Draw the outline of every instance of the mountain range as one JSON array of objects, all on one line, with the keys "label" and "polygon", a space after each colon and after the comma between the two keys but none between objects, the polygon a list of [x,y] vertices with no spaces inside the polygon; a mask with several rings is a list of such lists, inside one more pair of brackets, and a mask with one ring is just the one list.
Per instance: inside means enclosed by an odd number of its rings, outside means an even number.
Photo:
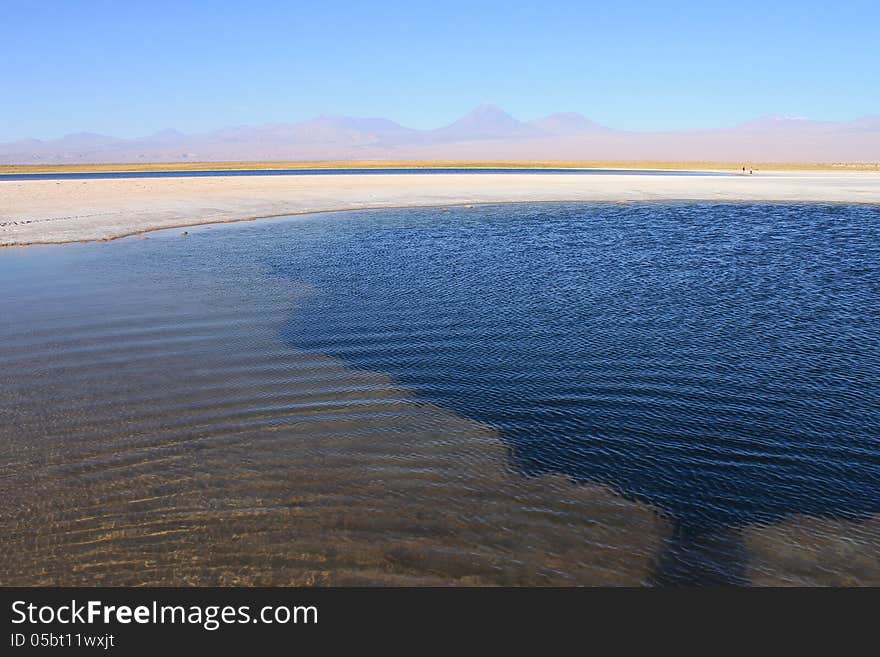
[{"label": "mountain range", "polygon": [[410,129],[388,119],[323,116],[301,122],[232,127],[198,134],[184,134],[170,128],[142,138],[126,139],[85,132],[50,140],[27,139],[0,144],[0,163],[18,164],[57,163],[309,160],[422,159],[473,160],[704,160],[727,161],[880,162],[880,114],[845,122],[822,121],[779,115],[758,118],[738,125],[716,129],[643,132],[616,130],[596,123],[577,113],[559,113],[529,121],[520,121],[494,105],[484,104],[447,126],[429,130]]}]

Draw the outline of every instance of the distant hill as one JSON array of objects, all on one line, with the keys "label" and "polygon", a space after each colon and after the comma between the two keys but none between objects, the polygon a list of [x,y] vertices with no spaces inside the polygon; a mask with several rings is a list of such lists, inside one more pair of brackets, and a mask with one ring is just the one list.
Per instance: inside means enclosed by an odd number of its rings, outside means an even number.
[{"label": "distant hill", "polygon": [[41,163],[161,162],[251,160],[443,159],[548,160],[557,159],[781,161],[826,162],[831,161],[880,162],[880,115],[865,116],[846,123],[777,115],[762,117],[733,126],[707,130],[640,132],[611,129],[576,113],[558,113],[524,123],[493,104],[481,105],[445,127],[427,130],[410,129],[386,118],[363,118],[340,116],[321,116],[305,121],[252,126],[239,126],[197,134],[184,134],[170,128],[141,138],[128,139],[83,132],[52,140],[27,139],[0,144],[0,163],[18,164]]},{"label": "distant hill", "polygon": [[515,139],[542,136],[540,129],[517,120],[493,104],[483,104],[449,125],[430,132],[430,136],[433,141],[444,142],[495,139]]},{"label": "distant hill", "polygon": [[586,118],[578,113],[569,112],[565,113],[557,113],[538,119],[530,121],[530,125],[547,134],[560,135],[579,135],[610,131],[610,129]]},{"label": "distant hill", "polygon": [[769,115],[748,121],[735,126],[735,130],[742,131],[790,132],[812,132],[830,130],[834,130],[838,123],[814,120],[803,117],[780,115]]}]

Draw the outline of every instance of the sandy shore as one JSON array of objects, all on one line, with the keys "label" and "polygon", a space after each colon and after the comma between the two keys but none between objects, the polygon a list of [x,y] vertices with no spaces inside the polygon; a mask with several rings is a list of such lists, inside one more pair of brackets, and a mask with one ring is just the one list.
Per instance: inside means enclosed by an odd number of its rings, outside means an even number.
[{"label": "sandy shore", "polygon": [[699,200],[720,201],[790,201],[880,203],[880,172],[762,172],[753,176],[713,176],[659,175],[496,174],[279,176],[186,178],[0,181],[0,246],[108,239],[164,228],[294,214],[355,209],[502,202],[553,201]]}]

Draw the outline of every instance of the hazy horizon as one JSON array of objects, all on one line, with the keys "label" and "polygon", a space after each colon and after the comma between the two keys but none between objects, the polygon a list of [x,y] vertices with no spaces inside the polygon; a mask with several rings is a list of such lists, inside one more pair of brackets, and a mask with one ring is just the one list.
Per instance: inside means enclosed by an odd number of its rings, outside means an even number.
[{"label": "hazy horizon", "polygon": [[732,126],[713,129],[648,132],[619,131],[576,113],[556,113],[524,122],[495,105],[484,103],[447,125],[429,129],[413,129],[383,117],[322,116],[299,122],[245,126],[188,134],[170,129],[130,140],[93,133],[74,133],[54,141],[25,140],[0,144],[0,163],[31,164],[134,162],[338,160],[676,160],[777,162],[788,161],[816,162],[827,161],[872,162],[880,160],[880,116],[869,116],[847,122],[829,122],[782,116],[761,117]]},{"label": "hazy horizon", "polygon": [[880,117],[880,109],[874,113],[865,113],[835,120],[819,117],[778,113],[771,113],[749,117],[737,122],[710,126],[648,129],[633,129],[597,122],[583,112],[569,109],[563,109],[539,115],[522,117],[490,101],[472,104],[469,110],[443,124],[420,127],[408,125],[392,116],[365,116],[347,112],[320,114],[288,121],[256,121],[190,131],[185,131],[172,124],[147,133],[126,135],[87,129],[73,130],[62,134],[44,135],[30,135],[16,139],[4,140],[0,143],[11,143],[23,141],[37,141],[46,142],[87,135],[109,137],[124,140],[139,140],[172,133],[188,136],[210,134],[239,129],[286,125],[306,124],[317,121],[334,120],[389,121],[407,130],[428,132],[448,128],[463,118],[485,107],[495,108],[523,123],[534,123],[564,115],[575,116],[587,120],[604,129],[633,133],[693,132],[734,129],[758,122],[777,120],[781,121],[821,123],[848,123]]},{"label": "hazy horizon", "polygon": [[470,3],[455,0],[423,6],[387,1],[351,5],[263,2],[249,9],[232,2],[154,2],[147,5],[108,2],[17,4],[6,7],[0,34],[5,64],[0,84],[5,98],[0,108],[0,142],[55,138],[86,132],[132,139],[171,129],[192,135],[245,125],[297,123],[321,116],[382,117],[419,131],[451,124],[481,102],[492,102],[524,122],[558,112],[576,112],[599,124],[623,131],[652,132],[719,129],[771,114],[840,122],[880,114],[880,89],[871,83],[880,67],[880,52],[865,45],[876,42],[880,11],[876,3],[856,0],[843,11],[825,2],[763,2],[744,0],[724,7],[694,2],[622,2],[610,6],[570,2],[534,4],[519,1]]}]

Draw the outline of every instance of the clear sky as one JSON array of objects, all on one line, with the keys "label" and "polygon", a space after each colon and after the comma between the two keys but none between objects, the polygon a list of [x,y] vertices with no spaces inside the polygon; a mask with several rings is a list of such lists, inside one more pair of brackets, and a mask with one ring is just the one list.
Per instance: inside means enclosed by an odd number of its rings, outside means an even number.
[{"label": "clear sky", "polygon": [[523,120],[558,111],[575,111],[612,127],[641,130],[714,127],[775,113],[841,121],[880,111],[880,0],[607,1],[508,0],[504,2],[469,0],[221,2],[0,0],[0,139],[47,138],[84,130],[131,137],[170,127],[194,133],[233,125],[296,121],[320,114],[387,117],[416,128],[438,127],[483,102],[493,102]]}]

